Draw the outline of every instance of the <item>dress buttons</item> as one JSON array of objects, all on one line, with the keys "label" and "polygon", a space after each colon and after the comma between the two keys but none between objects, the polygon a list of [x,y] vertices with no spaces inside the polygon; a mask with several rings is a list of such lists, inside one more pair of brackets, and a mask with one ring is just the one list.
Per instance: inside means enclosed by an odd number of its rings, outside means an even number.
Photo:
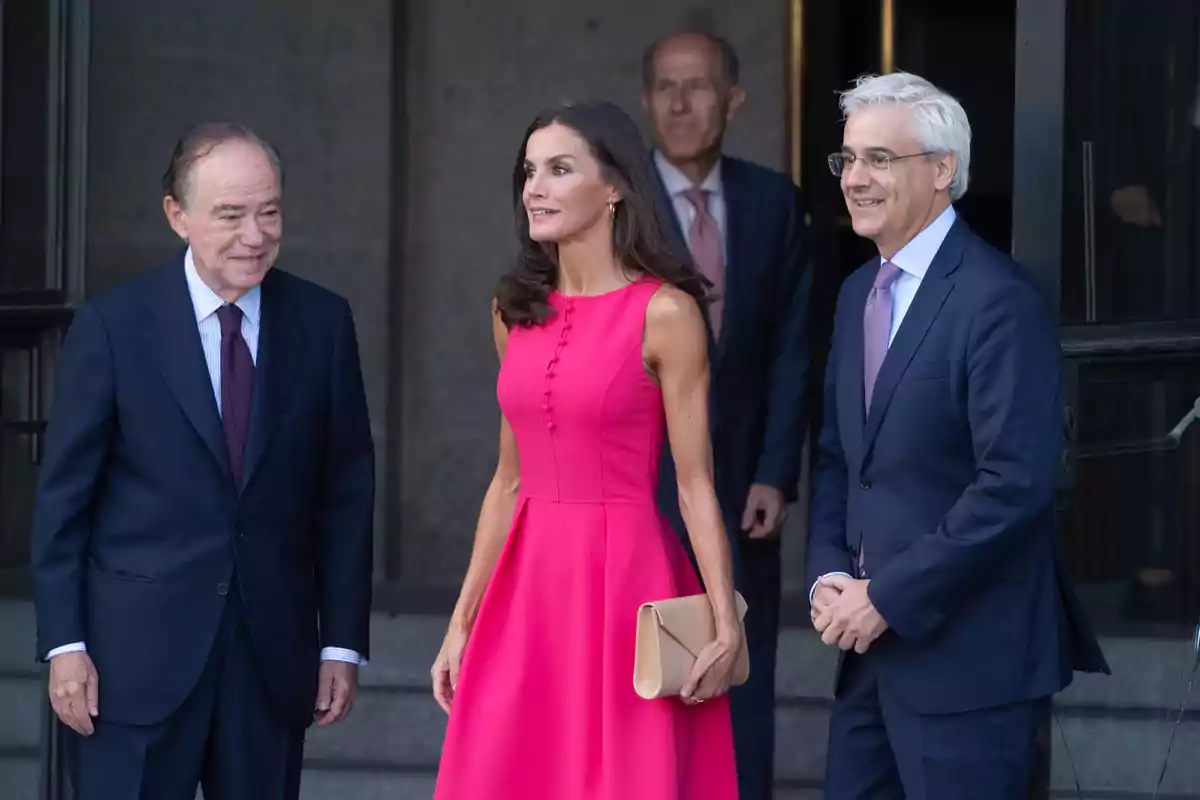
[{"label": "dress buttons", "polygon": [[550,384],[555,375],[555,366],[559,363],[562,352],[567,342],[567,334],[572,329],[571,316],[573,309],[573,304],[569,299],[563,311],[559,339],[548,361],[544,378],[544,385],[542,409],[545,416],[547,430],[551,432],[555,431],[557,426],[553,418],[553,407],[551,403],[551,395]]},{"label": "dress buttons", "polygon": [[229,587],[227,583],[222,582],[217,584],[216,591],[218,596],[227,596],[229,589]]}]

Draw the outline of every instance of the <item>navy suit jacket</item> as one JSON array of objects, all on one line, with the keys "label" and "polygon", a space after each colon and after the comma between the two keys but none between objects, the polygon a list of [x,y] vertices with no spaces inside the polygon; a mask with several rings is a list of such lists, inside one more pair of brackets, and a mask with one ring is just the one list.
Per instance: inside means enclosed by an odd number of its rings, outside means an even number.
[{"label": "navy suit jacket", "polygon": [[99,674],[101,717],[112,722],[145,725],[160,721],[178,707],[196,683],[208,658],[234,574],[265,686],[290,725],[308,725],[313,719],[320,646],[348,647],[367,657],[371,589],[374,458],[352,315],[345,299],[274,268],[262,283],[261,327],[243,484],[235,487],[212,385],[206,366],[181,257],[97,296],[79,308],[60,355],[54,404],[46,439],[32,538],[39,657],[58,646],[84,640]]},{"label": "navy suit jacket", "polygon": [[825,414],[815,469],[807,566],[809,581],[835,570],[853,574],[854,555],[861,546],[870,583],[867,594],[890,628],[867,653],[878,660],[880,680],[919,713],[952,713],[1045,697],[1066,687],[1074,670],[1109,671],[1064,571],[1056,539],[1053,499],[1062,457],[1061,351],[1057,329],[1039,293],[1012,259],[984,243],[959,219],[948,233],[897,332],[881,368],[869,410],[863,408],[863,310],[880,262],[877,257],[852,274],[841,287],[825,388]]},{"label": "navy suit jacket", "polygon": [[[720,341],[714,344],[710,335],[710,411],[717,494],[730,535],[738,532],[748,490],[753,482],[780,488],[790,502],[795,500],[806,430],[806,395],[808,388],[807,310],[811,283],[802,206],[797,188],[785,175],[749,162],[724,156],[720,164],[726,210],[726,282]],[[664,448],[658,495],[660,506],[679,533],[685,531],[678,507],[676,474],[669,448]],[[661,199],[681,253],[688,253],[686,238],[660,179]]]}]

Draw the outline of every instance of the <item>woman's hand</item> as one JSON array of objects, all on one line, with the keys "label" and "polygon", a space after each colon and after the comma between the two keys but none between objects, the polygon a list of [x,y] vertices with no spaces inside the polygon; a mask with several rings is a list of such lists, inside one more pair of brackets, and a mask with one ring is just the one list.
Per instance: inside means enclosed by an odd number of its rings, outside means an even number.
[{"label": "woman's hand", "polygon": [[447,632],[440,650],[431,669],[434,696],[438,703],[448,715],[450,711],[458,680],[460,666],[468,635],[464,630],[452,624]]},{"label": "woman's hand", "polygon": [[706,645],[700,652],[690,675],[681,690],[681,699],[686,703],[693,705],[701,703],[708,699],[725,694],[730,688],[738,654],[742,645],[742,633],[739,625],[720,632],[715,640]]}]

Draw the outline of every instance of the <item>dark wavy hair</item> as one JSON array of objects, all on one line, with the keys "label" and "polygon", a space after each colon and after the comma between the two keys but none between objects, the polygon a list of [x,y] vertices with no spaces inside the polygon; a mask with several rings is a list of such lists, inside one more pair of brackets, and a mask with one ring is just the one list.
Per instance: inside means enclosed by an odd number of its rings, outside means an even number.
[{"label": "dark wavy hair", "polygon": [[547,298],[557,283],[556,247],[551,243],[540,243],[530,239],[528,219],[522,196],[526,180],[525,164],[527,143],[534,132],[557,123],[573,130],[587,142],[590,152],[599,162],[603,179],[618,187],[622,200],[616,204],[613,222],[613,253],[627,270],[659,278],[706,304],[709,282],[695,269],[689,256],[678,248],[668,233],[670,225],[648,151],[635,123],[624,111],[610,101],[566,105],[540,113],[526,130],[514,166],[512,184],[515,223],[520,246],[514,268],[501,279],[495,298],[500,317],[506,327],[540,325],[553,314]]}]

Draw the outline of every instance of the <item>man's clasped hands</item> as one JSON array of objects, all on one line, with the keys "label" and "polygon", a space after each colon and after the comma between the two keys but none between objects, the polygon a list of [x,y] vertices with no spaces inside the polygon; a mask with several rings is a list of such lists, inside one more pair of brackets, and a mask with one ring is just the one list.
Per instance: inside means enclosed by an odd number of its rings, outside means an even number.
[{"label": "man's clasped hands", "polygon": [[868,594],[869,579],[855,579],[838,573],[820,577],[812,599],[811,616],[815,629],[821,634],[824,644],[835,645],[845,651],[852,649],[861,654],[866,652],[870,646],[889,626],[875,608]]}]

